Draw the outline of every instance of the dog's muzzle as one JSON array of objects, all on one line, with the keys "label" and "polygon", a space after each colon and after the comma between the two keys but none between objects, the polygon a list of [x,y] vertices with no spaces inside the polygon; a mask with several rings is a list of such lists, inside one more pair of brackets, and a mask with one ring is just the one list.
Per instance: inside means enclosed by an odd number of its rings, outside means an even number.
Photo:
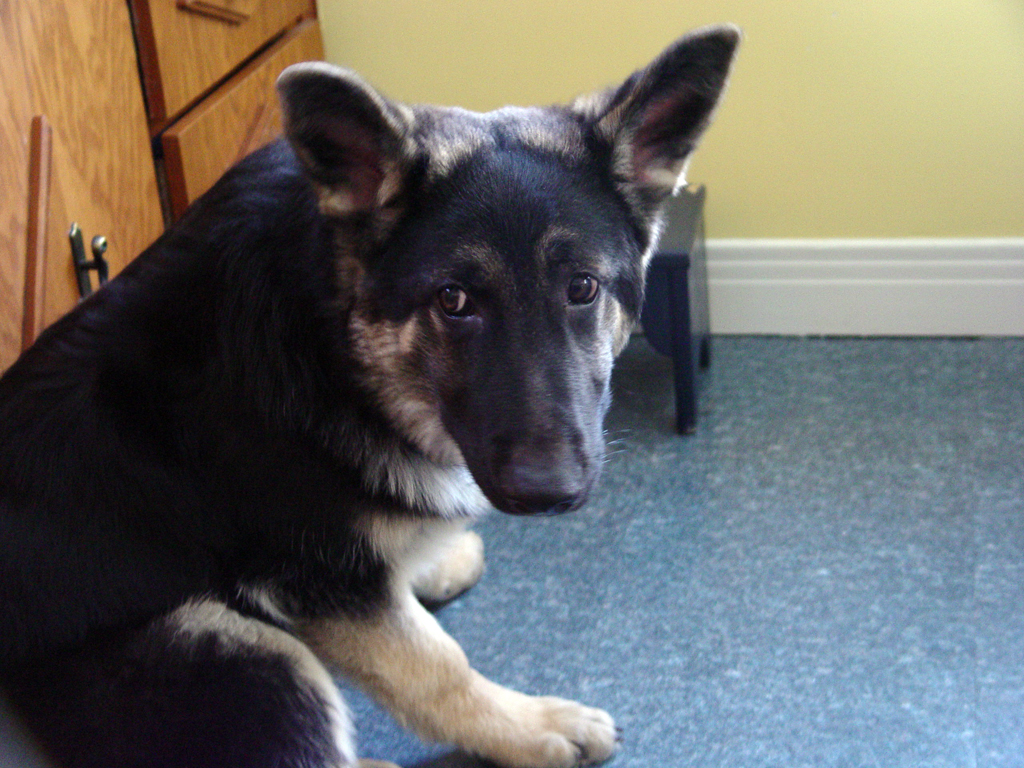
[{"label": "dog's muzzle", "polygon": [[497,507],[503,511],[518,515],[556,515],[572,511],[583,505],[587,498],[594,479],[591,472],[579,462],[568,457],[554,457],[547,451],[533,452],[526,449],[516,449],[505,464],[496,471]]}]

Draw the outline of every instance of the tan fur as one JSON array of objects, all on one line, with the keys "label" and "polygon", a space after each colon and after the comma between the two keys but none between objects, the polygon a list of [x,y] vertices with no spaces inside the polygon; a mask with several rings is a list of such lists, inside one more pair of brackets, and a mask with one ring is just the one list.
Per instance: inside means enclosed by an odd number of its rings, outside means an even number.
[{"label": "tan fur", "polygon": [[560,111],[541,108],[505,107],[487,115],[495,124],[500,126],[503,132],[528,146],[560,155],[568,160],[579,161],[584,159],[587,151],[584,143],[582,131],[578,124],[568,121]]},{"label": "tan fur", "polygon": [[414,108],[418,130],[417,136],[421,153],[428,159],[427,177],[431,180],[441,178],[451,173],[459,162],[485,148],[494,146],[494,138],[482,115],[456,107],[441,107],[417,104]]},{"label": "tan fur", "polygon": [[411,584],[415,595],[422,600],[439,603],[449,600],[473,586],[482,576],[484,568],[484,544],[480,536],[473,531],[466,531],[453,540],[444,555],[422,569],[413,577]]},{"label": "tan fur", "polygon": [[413,314],[403,324],[387,321],[371,322],[357,309],[350,322],[354,353],[368,372],[376,390],[381,392],[380,402],[390,416],[430,459],[441,465],[463,465],[464,461],[460,451],[441,422],[439,408],[435,397],[421,379],[421,373],[411,355],[419,333],[419,315]]},{"label": "tan fur", "polygon": [[359,526],[375,551],[393,570],[395,583],[409,584],[425,573],[439,567],[461,538],[466,536],[467,519],[417,518],[413,517],[399,518],[366,517]]},{"label": "tan fur", "polygon": [[633,321],[617,302],[609,302],[607,311],[610,316],[609,325],[613,330],[609,366],[612,365],[612,361],[619,355],[628,343],[635,325]]},{"label": "tan fur", "polygon": [[473,670],[461,648],[417,601],[407,585],[397,585],[390,610],[372,622],[346,619],[303,622],[296,628],[321,658],[339,667],[402,722],[425,738],[454,744],[470,752],[514,768],[570,768],[585,762],[599,762],[609,757],[617,747],[614,720],[603,711],[553,697],[531,697],[497,685]]},{"label": "tan fur", "polygon": [[318,185],[317,190],[320,213],[328,217],[340,218],[350,214],[356,210],[355,197],[349,189],[341,187],[335,188]]},{"label": "tan fur", "polygon": [[[380,236],[387,232],[398,218],[398,211],[391,208],[391,204],[403,189],[405,169],[403,165],[392,162],[384,162],[382,166],[383,176],[376,192],[376,200],[371,209],[375,212],[374,226]],[[342,219],[363,209],[365,205],[360,205],[357,196],[346,186],[330,186],[314,183],[320,212],[328,218]]]},{"label": "tan fur", "polygon": [[369,312],[363,305],[366,300],[357,296],[350,323],[353,353],[364,369],[375,391],[380,392],[379,403],[389,417],[419,449],[421,453],[382,453],[378,447],[361,458],[369,491],[384,491],[396,495],[412,507],[426,509],[445,519],[478,514],[490,506],[467,469],[464,457],[442,422],[439,405],[429,384],[426,380],[416,351],[423,336],[431,331],[422,327],[421,315],[414,313],[405,322],[369,321]]},{"label": "tan fur", "polygon": [[495,147],[496,135],[502,134],[527,146],[559,154],[571,160],[582,160],[586,153],[581,128],[558,111],[542,108],[506,107],[483,114],[456,108],[416,105],[415,112],[418,128],[430,127],[418,133],[419,149],[428,162],[427,176],[432,181],[450,174],[460,162],[485,149]]},{"label": "tan fur", "polygon": [[396,582],[411,584],[415,594],[425,600],[439,602],[449,599],[471,587],[478,581],[484,570],[483,542],[479,535],[466,529],[467,519],[448,520],[408,518],[404,519],[366,518],[360,526],[378,555],[393,568]]}]

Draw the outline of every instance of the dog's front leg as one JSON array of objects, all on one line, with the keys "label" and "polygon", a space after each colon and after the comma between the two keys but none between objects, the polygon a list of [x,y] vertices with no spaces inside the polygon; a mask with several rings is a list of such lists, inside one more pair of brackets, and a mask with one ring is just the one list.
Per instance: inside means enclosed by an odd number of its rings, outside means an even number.
[{"label": "dog's front leg", "polygon": [[307,622],[299,630],[320,657],[337,666],[372,695],[402,723],[426,738],[451,744],[504,765],[519,768],[562,768],[604,761],[615,751],[617,731],[609,714],[560,698],[527,696],[495,684],[472,669],[462,649],[415,599],[410,590],[402,590],[386,613],[372,620],[330,620]]}]

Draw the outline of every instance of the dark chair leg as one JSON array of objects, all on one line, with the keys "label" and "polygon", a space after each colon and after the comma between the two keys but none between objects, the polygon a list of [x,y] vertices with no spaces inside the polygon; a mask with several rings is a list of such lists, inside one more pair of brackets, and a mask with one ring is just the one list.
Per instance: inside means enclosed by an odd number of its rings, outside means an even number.
[{"label": "dark chair leg", "polygon": [[706,369],[710,367],[712,357],[711,340],[710,336],[706,336],[701,341],[700,345],[699,364],[702,369]]},{"label": "dark chair leg", "polygon": [[680,434],[692,434],[696,429],[696,371],[693,340],[691,336],[690,317],[691,310],[688,286],[688,262],[679,262],[669,273],[671,284],[669,299],[669,313],[672,332],[672,351],[676,404],[676,431]]}]

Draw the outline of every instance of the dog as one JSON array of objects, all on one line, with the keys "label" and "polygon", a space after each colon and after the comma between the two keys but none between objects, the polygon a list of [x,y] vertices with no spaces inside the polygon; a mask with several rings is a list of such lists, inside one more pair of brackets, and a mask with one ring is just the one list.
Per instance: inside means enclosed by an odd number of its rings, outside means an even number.
[{"label": "dog", "polygon": [[617,730],[609,714],[571,701],[518,694],[482,677],[422,603],[447,600],[473,585],[483,570],[483,543],[466,525],[490,507],[516,515],[558,514],[583,505],[601,470],[612,361],[627,342],[643,303],[645,267],[658,242],[661,204],[673,193],[725,87],[740,32],[729,25],[692,32],[619,85],[559,107],[501,109],[487,114],[391,102],[352,72],[319,62],[291,66],[279,78],[285,137],[241,161],[122,273],[41,334],[0,380],[0,685],[13,710],[49,756],[66,768],[110,766],[293,767],[359,766],[348,716],[332,675],[345,674],[418,734],[510,767],[561,768],[604,761],[617,749]]}]

